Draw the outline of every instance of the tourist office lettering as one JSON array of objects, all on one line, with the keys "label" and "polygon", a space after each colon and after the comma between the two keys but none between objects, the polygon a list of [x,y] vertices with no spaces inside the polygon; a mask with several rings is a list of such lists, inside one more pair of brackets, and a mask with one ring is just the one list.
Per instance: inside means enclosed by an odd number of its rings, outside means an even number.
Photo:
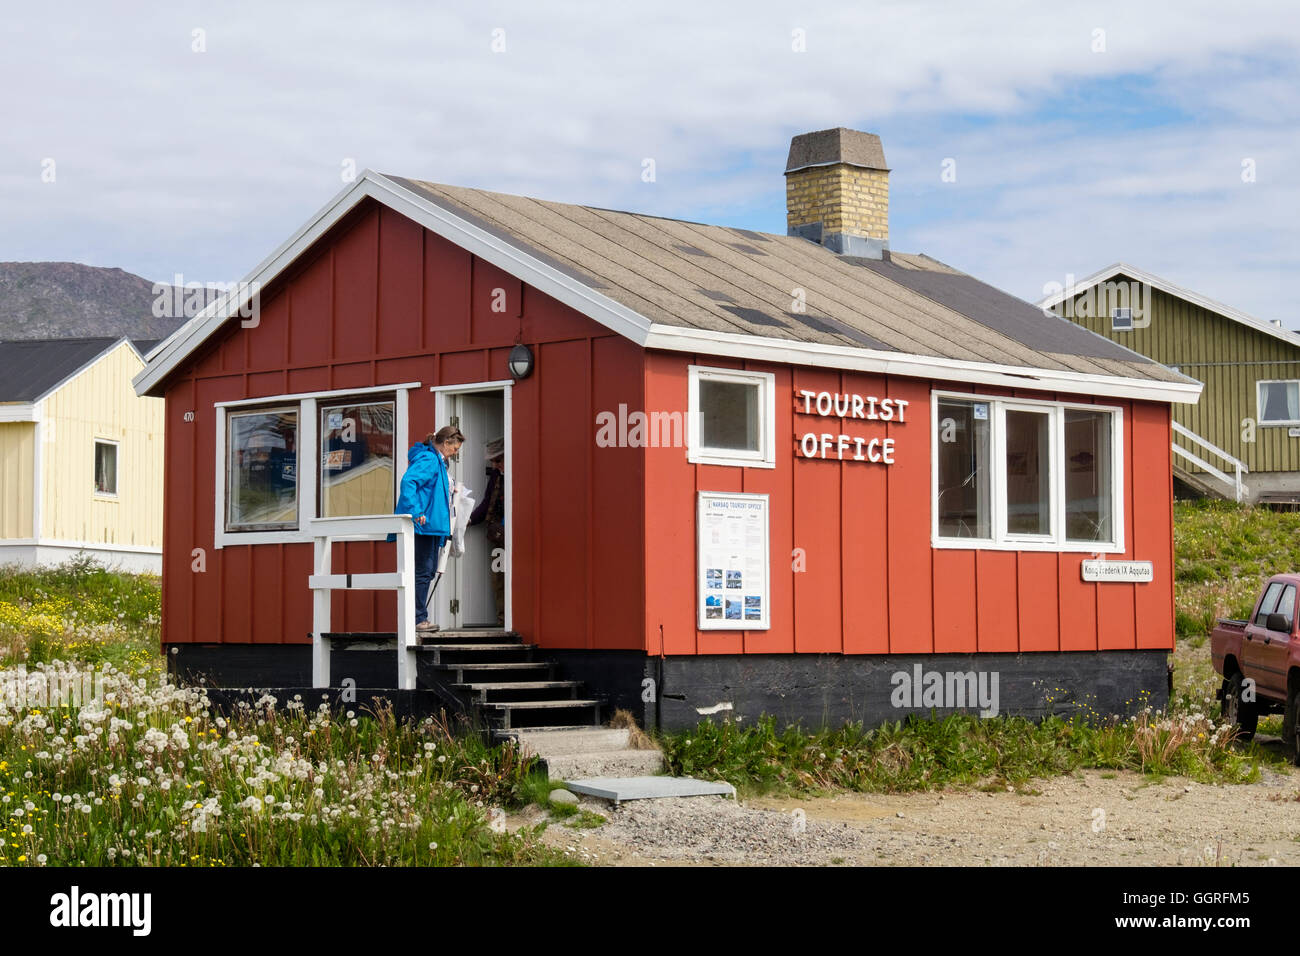
[{"label": "tourist office lettering", "polygon": [[[910,403],[906,400],[846,393],[816,392],[811,390],[797,389],[796,411],[804,414],[845,419],[905,423],[905,410]],[[799,439],[799,449],[803,457],[867,462],[894,465],[895,438],[867,438],[841,434],[806,432]],[[798,403],[798,398],[802,398],[802,407]]]}]

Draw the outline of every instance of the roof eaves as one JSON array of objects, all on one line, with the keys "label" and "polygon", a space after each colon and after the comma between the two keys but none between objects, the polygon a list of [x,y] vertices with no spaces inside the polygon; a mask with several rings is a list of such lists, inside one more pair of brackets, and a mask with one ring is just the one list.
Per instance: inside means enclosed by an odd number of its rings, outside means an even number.
[{"label": "roof eaves", "polygon": [[1047,309],[1096,285],[1111,280],[1117,275],[1129,276],[1168,294],[1179,298],[1257,331],[1264,333],[1300,349],[1300,335],[1218,301],[1194,292],[1146,271],[1121,261],[1113,264],[1059,291],[1046,296],[1037,303],[1040,307]]},{"label": "roof eaves", "polygon": [[625,337],[642,345],[651,321],[585,284],[461,218],[390,177],[366,170],[238,284],[235,296],[227,295],[210,304],[152,353],[150,363],[132,380],[137,394],[149,394],[165,377],[276,277],[361,201],[369,197],[412,219],[437,234],[533,286]]},{"label": "roof eaves", "polygon": [[1062,392],[1150,401],[1194,404],[1199,400],[1204,384],[1181,375],[1179,382],[1108,374],[1082,373],[1066,369],[1048,369],[994,364],[837,345],[777,339],[672,326],[654,325],[643,347],[650,348],[721,355],[788,364],[836,368],[880,374]]}]

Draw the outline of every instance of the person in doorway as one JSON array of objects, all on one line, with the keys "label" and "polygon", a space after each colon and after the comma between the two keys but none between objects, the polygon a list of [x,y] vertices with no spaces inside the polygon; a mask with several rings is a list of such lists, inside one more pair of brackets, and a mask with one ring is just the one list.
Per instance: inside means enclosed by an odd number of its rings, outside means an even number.
[{"label": "person in doorway", "polygon": [[451,533],[452,482],[448,472],[447,461],[458,453],[464,437],[457,427],[448,425],[428,436],[425,442],[412,446],[408,452],[408,467],[402,479],[395,513],[412,515],[415,527],[415,606],[416,630],[422,632],[435,631],[439,627],[428,618],[428,593],[440,553]]},{"label": "person in doorway", "polygon": [[487,468],[488,484],[483,498],[470,516],[469,526],[484,524],[486,541],[492,550],[491,566],[498,628],[504,626],[504,551],[505,535],[504,518],[504,439],[496,439],[487,443],[485,451],[488,462]]}]

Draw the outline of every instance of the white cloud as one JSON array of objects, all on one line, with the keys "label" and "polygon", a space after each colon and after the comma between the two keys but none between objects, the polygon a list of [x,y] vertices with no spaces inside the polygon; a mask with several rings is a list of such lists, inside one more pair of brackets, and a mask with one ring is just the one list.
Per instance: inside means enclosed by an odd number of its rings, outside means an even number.
[{"label": "white cloud", "polygon": [[[1300,21],[1265,3],[988,3],[755,3],[618,5],[478,3],[437,11],[422,3],[203,4],[23,6],[6,12],[0,71],[8,95],[0,141],[0,259],[77,259],[160,277],[232,278],[243,274],[340,188],[342,162],[440,181],[654,213],[733,221],[756,209],[780,209],[784,155],[792,133],[837,124],[882,131],[894,175],[894,245],[922,249],[1029,298],[1047,278],[1088,272],[1121,257],[1265,317],[1291,318],[1283,283],[1296,268],[1295,122],[1300,106],[1293,64],[1300,44]],[[1143,100],[1132,131],[1121,132],[1078,93],[1095,80],[1140,77],[1149,99],[1185,114],[1146,128]],[[938,192],[939,161],[958,158],[960,182]],[[1257,159],[1258,182],[1239,183],[1241,158]],[[39,181],[45,156],[58,162],[56,183]],[[657,183],[639,180],[644,157],[656,159]],[[794,29],[806,31],[807,53],[791,51]],[[206,53],[191,52],[194,29],[205,30]],[[505,53],[491,52],[495,28],[505,29]],[[1105,31],[1105,52],[1092,52],[1097,28]],[[1051,101],[1065,104],[1058,115],[1041,114]],[[780,212],[764,227],[781,231]]]}]

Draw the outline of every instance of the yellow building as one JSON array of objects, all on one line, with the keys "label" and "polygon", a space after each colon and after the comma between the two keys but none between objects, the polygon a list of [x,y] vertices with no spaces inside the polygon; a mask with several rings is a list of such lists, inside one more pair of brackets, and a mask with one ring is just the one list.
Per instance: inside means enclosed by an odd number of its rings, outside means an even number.
[{"label": "yellow building", "polygon": [[161,571],[164,401],[135,396],[130,380],[145,366],[140,349],[126,338],[83,338],[0,342],[0,563],[58,564],[82,552],[120,570]]}]

